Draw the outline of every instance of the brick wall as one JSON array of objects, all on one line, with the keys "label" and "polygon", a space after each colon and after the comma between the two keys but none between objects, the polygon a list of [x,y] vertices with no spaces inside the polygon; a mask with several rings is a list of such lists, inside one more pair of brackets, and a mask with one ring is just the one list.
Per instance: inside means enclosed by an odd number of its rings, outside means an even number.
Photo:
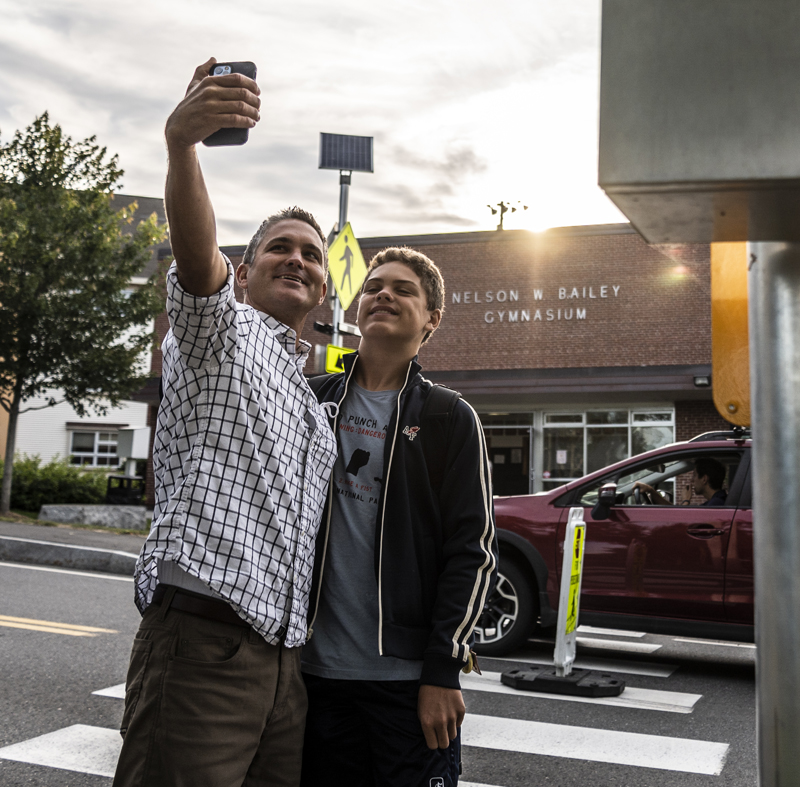
[{"label": "brick wall", "polygon": [[732,424],[723,418],[716,409],[712,401],[678,401],[675,405],[675,433],[676,441],[688,440],[702,433],[711,431],[728,430],[732,429]]},{"label": "brick wall", "polygon": [[[708,364],[711,359],[709,246],[700,244],[669,247],[650,247],[635,233],[591,234],[581,228],[572,232],[560,230],[539,234],[520,232],[473,233],[470,241],[430,243],[426,238],[408,244],[431,257],[443,272],[447,289],[445,313],[441,328],[421,352],[421,361],[427,370],[538,368],[607,366]],[[302,337],[313,343],[326,344],[326,337],[310,329],[315,320],[331,322],[331,309],[325,304],[311,312]],[[366,238],[362,245],[367,260],[381,248]],[[349,322],[356,322],[357,305],[355,301],[344,318]],[[344,339],[346,346],[357,347],[357,339]]]}]

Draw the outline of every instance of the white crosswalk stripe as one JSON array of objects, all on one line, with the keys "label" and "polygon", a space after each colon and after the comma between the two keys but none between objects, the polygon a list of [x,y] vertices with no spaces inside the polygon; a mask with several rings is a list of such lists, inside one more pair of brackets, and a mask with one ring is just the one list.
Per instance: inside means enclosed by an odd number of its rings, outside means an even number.
[{"label": "white crosswalk stripe", "polygon": [[595,698],[552,694],[519,690],[501,683],[501,673],[484,671],[480,676],[472,674],[462,676],[461,683],[463,689],[505,694],[535,700],[553,700],[577,702],[592,704],[680,713],[691,713],[703,695],[635,688],[627,685],[620,696]]},{"label": "white crosswalk stripe", "polygon": [[[728,743],[534,721],[490,715],[469,713],[461,730],[463,746],[480,749],[657,769],[668,771],[710,775],[718,775],[722,772],[729,749]],[[112,777],[121,746],[118,730],[77,724],[32,739],[0,748],[0,759],[101,776]],[[501,684],[499,672],[484,671],[483,676],[471,675],[461,676],[464,690],[511,695],[535,702],[556,700],[615,706],[635,712],[641,710],[691,714],[702,695],[627,687],[620,697],[595,699],[542,694],[520,691]],[[124,700],[125,684],[118,684],[92,692],[96,696]],[[460,787],[502,787],[470,781],[460,781]]]},{"label": "white crosswalk stripe", "polygon": [[482,715],[470,714],[465,718],[462,730],[463,745],[499,750],[541,755],[700,774],[717,775],[721,773],[729,748],[729,744],[671,737],[537,722]]},{"label": "white crosswalk stripe", "polygon": [[592,648],[628,652],[651,653],[661,649],[662,645],[651,643],[632,642],[616,640],[592,638],[577,636],[577,645]]},{"label": "white crosswalk stripe", "polygon": [[118,730],[78,724],[0,749],[0,759],[9,760],[95,775],[113,777],[122,742]]},{"label": "white crosswalk stripe", "polygon": [[[678,669],[677,665],[660,664],[649,662],[619,661],[578,655],[573,665],[574,669],[585,669],[661,678],[668,678]],[[553,657],[537,656],[527,653],[518,657],[492,657],[486,661],[510,662],[518,665],[553,666]],[[485,660],[481,659],[481,664]]]},{"label": "white crosswalk stripe", "polygon": [[93,695],[108,697],[118,699],[125,699],[125,684],[123,683],[114,686],[92,692]]},{"label": "white crosswalk stripe", "polygon": [[607,635],[617,637],[642,638],[646,636],[646,632],[638,632],[603,628],[581,625],[577,627],[577,633],[579,636],[587,634],[602,635]]}]

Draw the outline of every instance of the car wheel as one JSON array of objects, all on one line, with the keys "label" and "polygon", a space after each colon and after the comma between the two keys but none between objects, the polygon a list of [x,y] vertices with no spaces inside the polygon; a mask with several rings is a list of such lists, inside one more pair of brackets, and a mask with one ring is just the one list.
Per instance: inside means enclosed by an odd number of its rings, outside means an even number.
[{"label": "car wheel", "polygon": [[495,588],[487,600],[475,629],[475,650],[479,655],[490,656],[500,656],[505,655],[522,645],[530,636],[538,614],[535,598],[528,581],[523,573],[514,563],[506,562],[500,567]]}]

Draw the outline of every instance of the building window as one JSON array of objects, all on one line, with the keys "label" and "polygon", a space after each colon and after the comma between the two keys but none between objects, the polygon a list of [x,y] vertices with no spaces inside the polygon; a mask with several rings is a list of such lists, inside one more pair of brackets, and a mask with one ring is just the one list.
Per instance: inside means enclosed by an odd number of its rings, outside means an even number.
[{"label": "building window", "polygon": [[117,432],[106,432],[72,431],[71,437],[70,464],[99,467],[117,467],[119,463],[117,452]]},{"label": "building window", "polygon": [[626,410],[610,409],[575,413],[545,413],[543,428],[543,490],[551,489],[627,458],[674,442],[674,410]]}]

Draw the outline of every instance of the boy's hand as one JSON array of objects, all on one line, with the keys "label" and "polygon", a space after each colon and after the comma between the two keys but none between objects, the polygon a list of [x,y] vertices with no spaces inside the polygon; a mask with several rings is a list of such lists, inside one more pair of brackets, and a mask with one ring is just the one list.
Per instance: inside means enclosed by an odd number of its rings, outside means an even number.
[{"label": "boy's hand", "polygon": [[241,74],[209,76],[209,70],[218,61],[211,57],[206,63],[197,67],[184,98],[168,118],[165,131],[168,146],[172,151],[176,148],[190,148],[222,128],[253,128],[260,118],[260,90],[255,81]]},{"label": "boy's hand", "polygon": [[418,713],[427,745],[430,749],[447,748],[456,737],[465,715],[465,704],[460,690],[428,685],[422,685],[419,690],[418,701]]}]

